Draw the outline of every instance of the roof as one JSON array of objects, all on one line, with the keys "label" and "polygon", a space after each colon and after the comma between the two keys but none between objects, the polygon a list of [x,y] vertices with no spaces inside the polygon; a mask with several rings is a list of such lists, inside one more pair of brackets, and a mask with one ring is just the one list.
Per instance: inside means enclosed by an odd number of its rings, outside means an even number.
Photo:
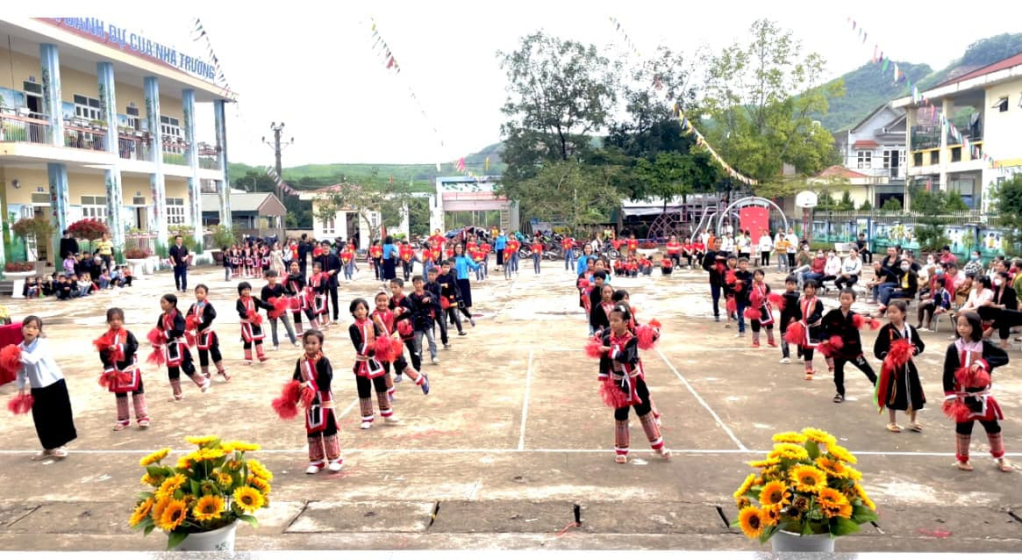
[{"label": "roof", "polygon": [[879,143],[875,141],[871,140],[864,139],[860,139],[853,144],[853,148],[874,148],[879,147]]},{"label": "roof", "polygon": [[884,103],[876,108],[863,119],[850,129],[850,132],[856,132],[877,115],[886,109],[890,109],[893,113],[897,114],[899,113],[904,114],[904,110],[897,109],[892,107],[887,103]]},{"label": "roof", "polygon": [[864,178],[868,178],[869,176],[840,165],[833,165],[816,174],[814,177],[819,178],[825,178],[838,177],[850,179]]},{"label": "roof", "polygon": [[1022,52],[1015,55],[965,74],[942,83],[936,87],[962,82],[1016,66],[1022,65]]},{"label": "roof", "polygon": [[[253,212],[260,215],[275,216],[284,216],[287,212],[285,207],[273,193],[245,193],[243,194],[232,194],[230,198],[231,212]],[[219,208],[219,195],[213,194],[204,194],[201,198],[203,212],[213,212]]]}]

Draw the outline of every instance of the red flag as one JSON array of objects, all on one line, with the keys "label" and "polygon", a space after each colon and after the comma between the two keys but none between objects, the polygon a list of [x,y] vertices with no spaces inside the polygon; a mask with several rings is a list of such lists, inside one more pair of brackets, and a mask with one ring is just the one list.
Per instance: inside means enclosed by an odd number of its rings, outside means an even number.
[{"label": "red flag", "polygon": [[458,160],[457,165],[457,170],[460,172],[464,172],[466,167],[464,158],[463,157]]}]

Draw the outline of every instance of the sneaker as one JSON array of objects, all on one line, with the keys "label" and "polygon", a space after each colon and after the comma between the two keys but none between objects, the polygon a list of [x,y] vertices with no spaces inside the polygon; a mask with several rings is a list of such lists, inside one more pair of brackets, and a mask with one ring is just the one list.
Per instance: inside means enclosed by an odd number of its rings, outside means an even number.
[{"label": "sneaker", "polygon": [[430,386],[428,377],[425,373],[421,374],[423,378],[423,382],[421,386],[422,391],[424,395],[428,395],[430,390]]},{"label": "sneaker", "polygon": [[784,357],[780,360],[779,364],[790,364],[791,362],[790,358]]},{"label": "sneaker", "polygon": [[360,425],[360,429],[366,430],[371,428],[372,427],[372,423],[371,422],[363,421]]},{"label": "sneaker", "polygon": [[265,362],[269,360],[270,359],[266,356],[260,356],[259,359],[260,362]]},{"label": "sneaker", "polygon": [[400,383],[404,380],[401,373],[397,373],[394,378],[393,381],[395,384]]},{"label": "sneaker", "polygon": [[473,317],[472,319],[471,317],[470,321],[470,325],[473,327],[477,326],[476,325],[476,324]]},{"label": "sneaker", "polygon": [[278,345],[274,345],[272,348],[272,351],[279,351],[279,347]]},{"label": "sneaker", "polygon": [[440,362],[437,357],[432,357],[431,360],[432,365],[439,365],[440,363]]},{"label": "sneaker", "polygon": [[138,425],[140,429],[147,429],[150,425],[150,420],[148,419],[138,420]]},{"label": "sneaker", "polygon": [[760,343],[756,342],[753,342],[752,344],[752,348],[760,348]]},{"label": "sneaker", "polygon": [[123,424],[117,423],[112,429],[112,431],[121,431],[126,430],[127,426]]},{"label": "sneaker", "polygon": [[736,338],[740,338],[744,337],[745,333],[740,331],[733,336]]},{"label": "sneaker", "polygon": [[293,341],[292,344],[295,347],[299,347],[300,345],[297,341]]},{"label": "sneaker", "polygon": [[309,465],[305,472],[306,474],[311,475],[317,474],[321,469],[321,467],[316,465]]},{"label": "sneaker", "polygon": [[845,400],[845,396],[839,393],[837,393],[832,399],[834,403],[843,403]]},{"label": "sneaker", "polygon": [[767,343],[769,347],[776,348],[778,347],[777,343],[773,341],[768,341],[768,343]]},{"label": "sneaker", "polygon": [[450,350],[451,346],[450,344],[444,344],[443,347],[444,350]]},{"label": "sneaker", "polygon": [[211,381],[209,378],[205,378],[205,380],[200,388],[201,392],[206,394],[209,390],[211,386]]},{"label": "sneaker", "polygon": [[332,472],[338,472],[342,470],[343,466],[343,461],[333,461],[335,462],[330,462],[328,466],[328,470]]},{"label": "sneaker", "polygon": [[713,321],[718,323],[720,322],[720,318],[719,316],[715,316]]},{"label": "sneaker", "polygon": [[457,334],[460,336],[467,336],[467,333],[463,331],[461,331]]},{"label": "sneaker", "polygon": [[400,424],[400,419],[395,416],[391,416],[389,417],[385,417],[384,419],[384,423],[393,425],[396,424]]}]

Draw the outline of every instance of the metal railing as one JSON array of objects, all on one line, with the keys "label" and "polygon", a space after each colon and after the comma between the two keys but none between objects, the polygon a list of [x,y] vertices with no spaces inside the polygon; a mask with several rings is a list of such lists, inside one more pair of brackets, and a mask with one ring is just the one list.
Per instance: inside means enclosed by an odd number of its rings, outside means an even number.
[{"label": "metal railing", "polygon": [[220,170],[221,168],[218,158],[200,157],[198,161],[199,161],[199,166],[201,169],[214,170]]},{"label": "metal railing", "polygon": [[64,143],[65,147],[88,150],[99,151],[105,150],[105,131],[86,127],[70,126],[65,126],[64,137]]},{"label": "metal railing", "polygon": [[182,153],[177,153],[165,151],[162,154],[162,159],[163,163],[167,164],[184,166],[187,165],[187,159],[186,154]]},{"label": "metal railing", "polygon": [[144,232],[142,233],[129,233],[125,235],[124,251],[126,256],[131,252],[137,250],[141,250],[148,256],[156,255],[156,243],[157,235],[152,233]]},{"label": "metal railing", "polygon": [[911,127],[911,151],[939,148],[941,144],[941,127],[937,126],[924,126],[920,125]]},{"label": "metal railing", "polygon": [[118,139],[118,152],[121,159],[141,161],[152,161],[152,156],[151,145],[148,138],[131,136],[121,134]]},{"label": "metal railing", "polygon": [[37,143],[41,144],[48,143],[50,126],[46,115],[30,114],[34,116],[23,116],[0,112],[0,142],[14,142]]}]

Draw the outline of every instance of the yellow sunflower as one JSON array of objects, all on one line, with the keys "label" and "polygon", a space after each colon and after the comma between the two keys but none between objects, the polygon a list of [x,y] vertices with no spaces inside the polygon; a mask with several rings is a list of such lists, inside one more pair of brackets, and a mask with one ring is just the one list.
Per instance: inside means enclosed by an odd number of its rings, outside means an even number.
[{"label": "yellow sunflower", "polygon": [[161,513],[159,526],[162,530],[170,532],[178,528],[185,519],[187,514],[187,504],[182,500],[171,500]]},{"label": "yellow sunflower", "polygon": [[839,517],[850,518],[852,514],[852,507],[847,498],[837,490],[830,488],[825,488],[818,493],[818,502],[821,510],[827,518]]},{"label": "yellow sunflower", "polygon": [[736,490],[733,496],[736,500],[745,495],[749,490],[752,486],[756,479],[756,474],[750,474],[745,480],[741,486]]},{"label": "yellow sunflower", "polygon": [[227,488],[233,485],[233,478],[231,474],[224,472],[217,472],[216,475],[216,480],[222,487]]},{"label": "yellow sunflower", "polygon": [[208,495],[200,498],[195,506],[192,510],[193,515],[197,520],[202,522],[215,520],[220,517],[221,513],[224,509],[224,500],[221,496]]},{"label": "yellow sunflower", "polygon": [[199,461],[212,461],[220,458],[224,456],[223,450],[218,448],[212,449],[203,448],[193,453],[194,460]]},{"label": "yellow sunflower", "polygon": [[247,483],[257,489],[265,496],[270,492],[272,488],[270,484],[264,480],[250,475],[248,478]]},{"label": "yellow sunflower", "polygon": [[756,461],[752,461],[747,464],[754,468],[768,469],[769,468],[780,464],[780,459],[775,458]]},{"label": "yellow sunflower", "polygon": [[846,478],[853,481],[858,481],[862,480],[862,473],[859,471],[851,467],[845,466]]},{"label": "yellow sunflower", "polygon": [[774,445],[774,449],[768,454],[768,459],[772,458],[793,460],[797,461],[804,460],[808,460],[809,456],[805,448],[800,445],[789,443],[779,443]]},{"label": "yellow sunflower", "polygon": [[777,525],[780,520],[782,511],[782,507],[779,503],[768,507],[763,507],[761,511],[761,518],[764,526],[772,526]]},{"label": "yellow sunflower", "polygon": [[251,452],[260,450],[262,447],[257,444],[234,440],[236,441],[229,441],[221,446],[225,448],[230,447],[233,451],[246,452]]},{"label": "yellow sunflower", "polygon": [[179,474],[165,480],[158,489],[155,494],[158,499],[166,497],[171,497],[187,480],[184,475]]},{"label": "yellow sunflower", "polygon": [[858,482],[853,483],[853,489],[855,494],[862,502],[865,506],[874,511],[876,511],[876,504],[869,498],[864,489]]},{"label": "yellow sunflower", "polygon": [[768,506],[778,505],[783,502],[787,488],[784,483],[777,481],[766,483],[763,487],[759,497],[760,504],[765,507]]},{"label": "yellow sunflower", "polygon": [[743,496],[735,500],[736,507],[740,510],[751,505],[751,500],[747,497]]},{"label": "yellow sunflower", "polygon": [[269,481],[273,481],[273,474],[262,464],[258,461],[250,458],[247,462],[249,472],[259,478]]},{"label": "yellow sunflower", "polygon": [[175,468],[182,469],[190,469],[193,464],[193,458],[190,454],[179,458]]},{"label": "yellow sunflower", "polygon": [[163,477],[152,477],[147,473],[141,478],[140,482],[141,484],[150,486],[154,487],[158,487],[162,483],[164,479]]},{"label": "yellow sunflower", "polygon": [[846,448],[835,444],[827,446],[827,452],[837,460],[846,462],[852,464],[856,464],[857,460],[855,456],[850,453]]},{"label": "yellow sunflower", "polygon": [[128,524],[132,527],[135,527],[141,523],[149,514],[152,509],[155,502],[153,498],[147,498],[147,499],[138,504],[132,514]]},{"label": "yellow sunflower", "polygon": [[264,505],[264,499],[261,493],[256,489],[249,487],[240,487],[233,492],[233,497],[239,508],[248,513],[253,513]]},{"label": "yellow sunflower", "polygon": [[150,454],[140,460],[140,466],[144,467],[152,464],[157,463],[163,459],[168,455],[171,450],[170,448],[165,448]]},{"label": "yellow sunflower", "polygon": [[814,428],[805,428],[802,432],[808,439],[817,443],[827,445],[828,447],[836,444],[836,438],[832,435],[824,431]]},{"label": "yellow sunflower", "polygon": [[157,497],[151,512],[154,521],[158,526],[160,523],[161,517],[164,510],[172,500],[172,497]]},{"label": "yellow sunflower", "polygon": [[848,478],[848,467],[839,461],[828,459],[827,457],[821,456],[815,462],[816,466],[818,467],[829,475],[836,478]]},{"label": "yellow sunflower", "polygon": [[775,434],[772,438],[773,442],[778,443],[804,444],[807,440],[806,436],[797,432],[782,432],[784,433]]},{"label": "yellow sunflower", "polygon": [[792,508],[801,514],[806,512],[809,508],[810,502],[808,497],[802,496],[796,496],[792,499],[791,506]]},{"label": "yellow sunflower", "polygon": [[242,468],[243,464],[241,461],[235,460],[232,459],[226,462],[224,466],[227,470],[234,471],[238,471]]},{"label": "yellow sunflower", "polygon": [[218,440],[216,436],[209,435],[205,436],[188,436],[184,438],[187,442],[201,447],[210,444]]},{"label": "yellow sunflower", "polygon": [[826,475],[816,467],[801,465],[795,467],[791,473],[791,481],[794,485],[797,491],[809,493],[816,492],[824,488],[826,481]]},{"label": "yellow sunflower", "polygon": [[758,538],[762,533],[764,524],[762,514],[759,509],[753,506],[749,506],[740,510],[739,517],[739,525],[744,534],[751,539]]}]

